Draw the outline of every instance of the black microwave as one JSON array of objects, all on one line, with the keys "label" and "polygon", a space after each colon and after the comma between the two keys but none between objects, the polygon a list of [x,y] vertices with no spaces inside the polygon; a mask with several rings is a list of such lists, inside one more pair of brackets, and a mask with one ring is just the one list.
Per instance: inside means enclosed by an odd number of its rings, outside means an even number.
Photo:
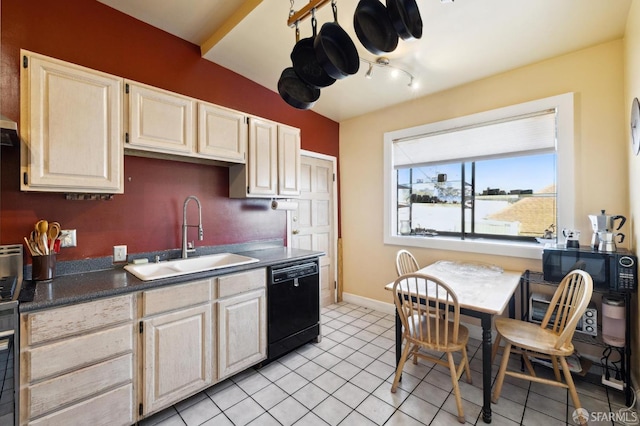
[{"label": "black microwave", "polygon": [[588,248],[547,247],[543,249],[543,254],[542,258],[544,279],[546,281],[559,282],[571,270],[579,266],[591,275],[594,285],[594,289],[616,291],[634,291],[637,286],[637,257],[625,249],[619,249],[615,252],[602,252]]}]

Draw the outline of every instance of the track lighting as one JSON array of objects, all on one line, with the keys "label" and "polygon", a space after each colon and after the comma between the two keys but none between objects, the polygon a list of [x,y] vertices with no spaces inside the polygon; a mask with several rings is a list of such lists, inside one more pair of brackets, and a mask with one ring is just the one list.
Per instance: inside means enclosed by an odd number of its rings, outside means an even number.
[{"label": "track lighting", "polygon": [[375,61],[371,61],[363,58],[360,58],[361,61],[368,64],[368,69],[365,74],[365,78],[372,79],[373,67],[376,66],[383,68],[389,68],[391,71],[391,76],[395,78],[401,73],[403,73],[409,78],[408,87],[415,87],[414,77],[411,73],[406,70],[396,66],[390,64],[390,60],[386,57],[378,57]]}]

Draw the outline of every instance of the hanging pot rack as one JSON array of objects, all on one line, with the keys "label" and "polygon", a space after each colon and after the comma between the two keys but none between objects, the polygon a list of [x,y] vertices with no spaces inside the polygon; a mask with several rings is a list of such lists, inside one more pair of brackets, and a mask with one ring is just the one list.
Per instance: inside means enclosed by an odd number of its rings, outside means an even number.
[{"label": "hanging pot rack", "polygon": [[336,0],[310,0],[308,4],[306,5],[300,10],[290,15],[286,24],[290,27],[294,26],[296,23],[301,21],[308,17],[314,9],[316,10],[328,3]]}]

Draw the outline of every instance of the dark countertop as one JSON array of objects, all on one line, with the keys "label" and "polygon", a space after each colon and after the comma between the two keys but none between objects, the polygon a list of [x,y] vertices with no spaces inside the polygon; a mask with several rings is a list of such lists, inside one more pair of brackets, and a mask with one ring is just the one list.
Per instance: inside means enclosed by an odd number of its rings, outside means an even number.
[{"label": "dark countertop", "polygon": [[239,252],[238,254],[259,259],[259,262],[239,266],[148,281],[142,281],[126,271],[121,267],[113,269],[59,276],[50,281],[44,282],[25,280],[19,296],[19,309],[21,313],[89,301],[101,298],[119,295],[223,275],[294,261],[322,256],[323,252],[314,251],[284,247],[279,247]]}]

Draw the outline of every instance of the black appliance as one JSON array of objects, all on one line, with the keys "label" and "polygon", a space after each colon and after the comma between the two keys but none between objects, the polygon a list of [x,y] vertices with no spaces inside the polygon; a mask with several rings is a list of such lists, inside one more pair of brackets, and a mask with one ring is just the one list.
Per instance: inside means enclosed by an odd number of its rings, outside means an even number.
[{"label": "black appliance", "polygon": [[19,373],[18,362],[19,358],[18,331],[18,301],[14,300],[18,289],[18,279],[15,275],[7,277],[0,277],[0,425],[18,425],[18,403]]},{"label": "black appliance", "polygon": [[320,337],[320,292],[318,259],[274,265],[268,268],[268,276],[269,280],[267,288],[268,319],[267,332],[268,337],[267,362],[271,361],[312,340],[319,341]]},{"label": "black appliance", "polygon": [[626,291],[634,291],[637,287],[637,257],[625,249],[619,249],[615,252],[603,252],[594,250],[590,247],[583,248],[548,247],[543,249],[543,254],[542,258],[544,279],[546,281],[559,282],[571,269],[579,261],[584,262],[584,270],[592,276],[595,290]]},{"label": "black appliance", "polygon": [[19,421],[19,356],[19,334],[18,297],[22,286],[23,276],[23,244],[14,244],[12,245],[0,245],[0,426],[18,425]]}]

